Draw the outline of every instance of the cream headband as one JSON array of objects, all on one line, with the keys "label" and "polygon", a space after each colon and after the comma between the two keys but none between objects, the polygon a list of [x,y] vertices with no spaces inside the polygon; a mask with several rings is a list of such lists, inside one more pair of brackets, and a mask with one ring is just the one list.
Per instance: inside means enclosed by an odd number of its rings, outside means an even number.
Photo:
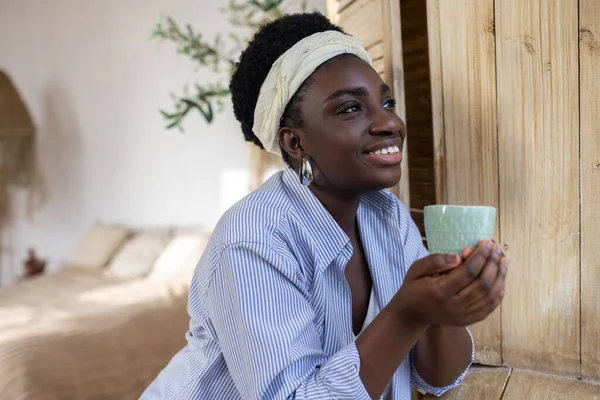
[{"label": "cream headband", "polygon": [[326,31],[311,35],[299,41],[278,58],[272,66],[260,90],[254,115],[253,131],[268,152],[281,155],[281,151],[278,139],[281,118],[289,102],[305,80],[321,65],[327,61],[341,54],[353,54],[372,66],[372,61],[361,43],[352,37],[336,31]]}]

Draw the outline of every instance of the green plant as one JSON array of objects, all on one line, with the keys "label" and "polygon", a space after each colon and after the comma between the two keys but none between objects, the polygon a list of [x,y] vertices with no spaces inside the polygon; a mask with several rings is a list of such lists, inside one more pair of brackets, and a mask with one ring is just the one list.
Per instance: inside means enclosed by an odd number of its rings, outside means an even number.
[{"label": "green plant", "polygon": [[[236,60],[251,36],[260,26],[284,15],[283,9],[288,7],[286,0],[230,0],[228,6],[220,10],[226,15],[233,29],[227,33],[228,40],[223,40],[220,34],[216,36],[212,43],[207,40],[189,24],[182,27],[170,17],[160,15],[156,23],[151,38],[156,40],[169,41],[175,44],[177,53],[187,56],[202,68],[212,70],[218,77],[215,83],[206,84],[196,83],[193,86],[193,94],[174,97],[174,110],[169,112],[162,110],[160,112],[164,118],[168,129],[176,128],[183,132],[184,129],[182,123],[192,110],[198,111],[206,122],[210,123],[214,120],[215,114],[223,110],[225,102],[230,95],[227,83],[235,68]],[[306,0],[299,3],[302,11],[306,10]]]}]

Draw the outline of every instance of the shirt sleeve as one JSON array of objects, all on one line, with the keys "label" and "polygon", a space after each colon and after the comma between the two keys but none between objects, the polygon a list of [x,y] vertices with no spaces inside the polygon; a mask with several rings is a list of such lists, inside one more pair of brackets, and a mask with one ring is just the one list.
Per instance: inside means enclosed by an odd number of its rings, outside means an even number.
[{"label": "shirt sleeve", "polygon": [[243,399],[272,399],[276,398],[299,399],[370,399],[359,377],[360,359],[354,341],[331,356],[324,353],[321,344],[321,338],[314,322],[315,314],[302,287],[301,280],[293,261],[280,256],[266,245],[255,243],[243,243],[226,247],[212,274],[206,300],[210,318],[218,338],[227,366],[239,393]]},{"label": "shirt sleeve", "polygon": [[472,335],[468,328],[465,328],[469,334],[471,339],[472,349],[470,362],[464,371],[460,375],[451,385],[443,387],[438,387],[432,386],[427,383],[422,379],[417,370],[415,366],[414,357],[414,347],[410,354],[411,376],[411,384],[416,388],[439,397],[448,391],[460,385],[474,360],[474,343]]}]

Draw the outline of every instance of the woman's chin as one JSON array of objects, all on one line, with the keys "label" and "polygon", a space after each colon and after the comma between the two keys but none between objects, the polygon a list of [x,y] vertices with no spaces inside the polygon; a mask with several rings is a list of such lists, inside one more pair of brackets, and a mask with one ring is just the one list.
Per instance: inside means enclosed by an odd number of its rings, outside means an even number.
[{"label": "woman's chin", "polygon": [[398,169],[387,171],[382,171],[373,179],[374,189],[375,190],[387,189],[391,188],[395,186],[400,182],[401,176],[401,171],[398,167]]}]

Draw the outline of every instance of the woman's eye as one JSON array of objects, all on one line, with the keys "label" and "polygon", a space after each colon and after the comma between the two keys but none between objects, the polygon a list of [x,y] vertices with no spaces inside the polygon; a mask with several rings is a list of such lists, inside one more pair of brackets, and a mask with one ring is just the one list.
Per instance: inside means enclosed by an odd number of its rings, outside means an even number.
[{"label": "woman's eye", "polygon": [[383,105],[384,108],[394,108],[396,105],[396,101],[393,99],[388,99],[390,100],[386,100]]},{"label": "woman's eye", "polygon": [[353,113],[361,111],[361,109],[359,105],[357,104],[351,104],[342,109],[340,113]]}]

